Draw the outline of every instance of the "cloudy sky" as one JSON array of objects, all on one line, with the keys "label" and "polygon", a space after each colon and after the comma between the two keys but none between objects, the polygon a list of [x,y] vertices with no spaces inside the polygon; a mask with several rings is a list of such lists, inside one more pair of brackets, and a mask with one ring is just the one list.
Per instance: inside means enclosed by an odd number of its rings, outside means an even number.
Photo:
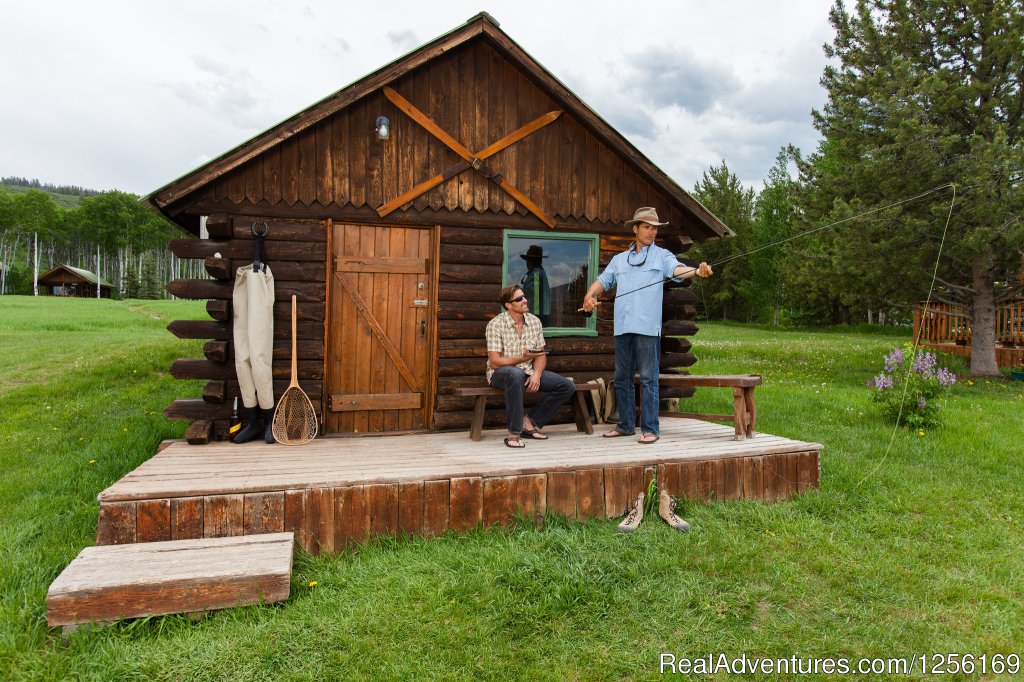
[{"label": "cloudy sky", "polygon": [[758,190],[780,147],[792,143],[809,153],[819,140],[810,120],[810,109],[823,106],[824,94],[818,83],[825,62],[821,46],[830,39],[829,0],[612,1],[506,1],[385,2],[250,0],[53,1],[5,3],[0,31],[0,176],[18,176],[102,190],[119,189],[145,195],[481,12],[488,11],[514,40],[688,190],[708,167],[724,159],[745,184]]}]

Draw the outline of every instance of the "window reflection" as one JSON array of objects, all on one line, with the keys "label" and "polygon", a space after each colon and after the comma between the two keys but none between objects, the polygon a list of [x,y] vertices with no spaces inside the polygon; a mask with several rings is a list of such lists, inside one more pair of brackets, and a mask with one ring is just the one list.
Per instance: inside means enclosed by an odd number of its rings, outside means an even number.
[{"label": "window reflection", "polygon": [[547,330],[560,329],[587,329],[591,327],[590,320],[577,311],[591,279],[591,268],[596,249],[596,238],[574,235],[563,238],[551,235],[537,236],[509,233],[507,240],[506,262],[507,284],[515,283],[520,285],[528,299],[530,312],[539,317]]}]

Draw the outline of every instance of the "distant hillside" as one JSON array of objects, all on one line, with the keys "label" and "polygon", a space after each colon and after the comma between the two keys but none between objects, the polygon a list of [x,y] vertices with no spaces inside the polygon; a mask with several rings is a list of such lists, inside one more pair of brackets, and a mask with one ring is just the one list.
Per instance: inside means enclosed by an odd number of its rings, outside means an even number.
[{"label": "distant hillside", "polygon": [[82,198],[101,194],[97,191],[76,186],[57,186],[46,183],[42,183],[37,179],[29,180],[25,178],[13,177],[1,177],[0,182],[0,188],[15,193],[20,193],[35,189],[45,192],[52,197],[55,204],[63,208],[77,208]]}]

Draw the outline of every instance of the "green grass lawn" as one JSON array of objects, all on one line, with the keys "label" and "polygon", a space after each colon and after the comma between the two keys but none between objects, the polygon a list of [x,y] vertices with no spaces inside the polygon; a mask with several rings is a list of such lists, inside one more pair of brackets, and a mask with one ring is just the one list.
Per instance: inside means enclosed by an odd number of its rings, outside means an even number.
[{"label": "green grass lawn", "polygon": [[[525,526],[422,540],[383,539],[347,556],[297,557],[290,601],[283,604],[221,611],[194,622],[183,616],[144,619],[62,636],[45,625],[45,589],[78,552],[95,541],[96,494],[152,455],[160,439],[182,436],[184,424],[165,421],[160,410],[175,397],[199,394],[201,383],[185,384],[166,374],[174,358],[201,355],[200,342],[179,342],[164,329],[171,319],[204,318],[202,303],[99,301],[0,297],[0,401],[4,426],[0,446],[0,679],[219,680],[465,678],[609,680],[658,677],[659,654],[881,658],[939,652],[1024,654],[1024,492],[1020,471],[1024,437],[1022,385],[986,380],[957,384],[945,408],[944,425],[923,433],[900,430],[889,448],[891,428],[882,422],[865,386],[887,350],[908,340],[891,334],[789,331],[705,322],[695,342],[701,373],[760,372],[766,381],[758,390],[759,430],[823,444],[821,489],[778,504],[742,502],[685,505],[694,532],[678,535],[653,518],[630,536],[615,533],[615,521],[569,522],[552,517],[541,532]],[[692,411],[730,411],[728,392],[708,389],[684,405]]]}]

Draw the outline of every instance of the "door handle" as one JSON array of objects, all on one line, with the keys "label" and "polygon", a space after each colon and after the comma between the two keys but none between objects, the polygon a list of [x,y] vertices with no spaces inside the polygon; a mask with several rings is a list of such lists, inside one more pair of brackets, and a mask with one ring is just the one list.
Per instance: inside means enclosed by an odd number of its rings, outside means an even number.
[{"label": "door handle", "polygon": [[421,338],[425,338],[426,332],[426,322],[425,320],[421,320],[420,328],[421,330]]}]

